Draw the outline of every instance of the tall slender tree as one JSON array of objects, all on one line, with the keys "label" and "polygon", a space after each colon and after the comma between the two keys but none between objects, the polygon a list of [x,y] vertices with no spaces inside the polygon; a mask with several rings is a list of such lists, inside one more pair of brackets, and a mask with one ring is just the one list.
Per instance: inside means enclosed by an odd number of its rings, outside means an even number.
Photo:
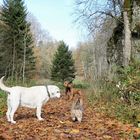
[{"label": "tall slender tree", "polygon": [[128,66],[130,62],[131,58],[132,49],[131,38],[131,33],[132,35],[131,31],[132,13],[132,8],[133,4],[132,0],[124,0],[124,5],[123,3],[124,7],[123,13],[124,29],[124,42],[123,55],[124,59],[123,57],[123,64],[124,66]]},{"label": "tall slender tree", "polygon": [[9,50],[7,51],[7,55],[9,58],[9,76],[14,77],[19,79],[19,78],[24,80],[25,76],[27,77],[31,76],[34,70],[35,66],[35,58],[33,55],[32,45],[33,41],[32,40],[32,36],[30,30],[30,24],[26,21],[27,11],[27,10],[24,4],[24,0],[4,0],[3,2],[1,16],[1,20],[6,28],[3,28],[3,33],[7,35],[6,37],[2,39],[3,41],[3,45],[5,46],[5,50]]},{"label": "tall slender tree", "polygon": [[60,81],[63,82],[65,80],[73,80],[71,79],[75,78],[75,71],[74,62],[72,58],[72,52],[69,50],[67,45],[62,41],[61,41],[56,53],[54,56],[53,63],[51,71],[51,79],[56,81]]}]

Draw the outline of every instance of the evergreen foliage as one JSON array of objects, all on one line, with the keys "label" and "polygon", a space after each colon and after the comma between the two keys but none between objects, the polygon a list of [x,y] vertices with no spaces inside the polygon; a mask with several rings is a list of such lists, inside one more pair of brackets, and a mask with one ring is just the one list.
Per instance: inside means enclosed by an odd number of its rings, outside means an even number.
[{"label": "evergreen foliage", "polygon": [[[35,65],[35,58],[33,55],[33,45],[32,36],[30,30],[30,24],[26,21],[27,11],[26,6],[25,8],[24,1],[22,0],[4,0],[3,3],[2,7],[2,11],[0,17],[2,23],[0,27],[1,32],[0,34],[2,42],[1,41],[0,50],[1,52],[3,49],[3,55],[0,55],[1,59],[1,63],[3,64],[4,60],[6,64],[3,65],[3,70],[0,70],[2,75],[5,73],[9,76],[15,77],[19,79],[21,79],[23,76],[23,71],[26,71],[24,72],[26,76],[26,77],[30,77],[34,73]],[[23,69],[24,65],[25,63],[25,70]]]},{"label": "evergreen foliage", "polygon": [[68,51],[68,46],[62,41],[61,41],[56,53],[53,60],[51,71],[51,79],[56,81],[60,81],[63,82],[65,80],[73,80],[74,77],[75,79],[75,71],[74,62],[72,58],[72,53],[69,49]]}]

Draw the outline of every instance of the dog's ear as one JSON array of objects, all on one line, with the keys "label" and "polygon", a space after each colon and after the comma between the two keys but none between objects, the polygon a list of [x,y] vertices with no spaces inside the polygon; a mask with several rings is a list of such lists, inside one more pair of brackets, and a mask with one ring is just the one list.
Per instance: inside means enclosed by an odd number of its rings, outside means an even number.
[{"label": "dog's ear", "polygon": [[68,81],[65,81],[64,84],[65,87],[69,86],[68,85]]}]

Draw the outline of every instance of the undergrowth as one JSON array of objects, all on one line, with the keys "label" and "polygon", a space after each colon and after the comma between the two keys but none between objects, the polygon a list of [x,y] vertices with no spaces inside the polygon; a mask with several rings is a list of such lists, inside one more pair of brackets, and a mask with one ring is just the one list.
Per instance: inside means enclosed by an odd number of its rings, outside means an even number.
[{"label": "undergrowth", "polygon": [[[135,124],[133,125],[138,126],[138,122],[140,122],[140,85],[139,87],[140,81],[140,63],[133,63],[128,67],[124,69],[121,69],[119,70],[120,74],[118,80],[119,81],[105,81],[105,80],[94,84],[93,88],[88,90],[87,99],[88,97],[89,104],[96,108],[100,111],[111,117],[113,117],[123,122],[128,123]],[[118,84],[119,82],[119,86]]]},{"label": "undergrowth", "polygon": [[99,89],[92,89],[88,90],[87,98],[88,98],[89,103],[91,106],[96,108],[96,110],[101,111],[107,115],[108,116],[113,117],[123,122],[128,123],[133,123],[136,127],[137,125],[137,121],[139,121],[140,109],[140,103],[135,105],[133,104],[131,104],[131,105],[123,101],[120,97],[120,95],[117,88],[109,85],[103,85],[103,88],[98,90]]}]

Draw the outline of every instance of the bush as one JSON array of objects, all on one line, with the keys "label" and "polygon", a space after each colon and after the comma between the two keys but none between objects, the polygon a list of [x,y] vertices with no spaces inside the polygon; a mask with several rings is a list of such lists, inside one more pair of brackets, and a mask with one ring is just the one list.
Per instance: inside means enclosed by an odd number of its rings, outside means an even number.
[{"label": "bush", "polygon": [[133,104],[135,105],[140,103],[140,85],[139,87],[140,79],[140,62],[136,61],[135,61],[129,66],[125,68],[121,68],[119,69],[120,73],[119,78],[121,82],[120,81],[120,85],[119,88],[122,95],[125,101],[129,103],[129,104]]},{"label": "bush", "polygon": [[[96,108],[97,111],[101,111],[107,115],[107,116],[114,117],[119,120],[123,122],[132,123],[136,125],[137,125],[137,117],[140,116],[140,101],[136,104],[132,104],[132,100],[134,101],[134,97],[133,100],[131,97],[131,104],[126,103],[125,101],[121,99],[121,93],[120,95],[119,90],[116,86],[115,82],[106,82],[100,81],[101,85],[95,85],[94,83],[94,89],[89,89],[88,92],[87,96],[90,106],[91,104],[93,108],[94,107],[96,106],[97,110]],[[135,96],[135,99],[139,100],[139,96]]]}]

